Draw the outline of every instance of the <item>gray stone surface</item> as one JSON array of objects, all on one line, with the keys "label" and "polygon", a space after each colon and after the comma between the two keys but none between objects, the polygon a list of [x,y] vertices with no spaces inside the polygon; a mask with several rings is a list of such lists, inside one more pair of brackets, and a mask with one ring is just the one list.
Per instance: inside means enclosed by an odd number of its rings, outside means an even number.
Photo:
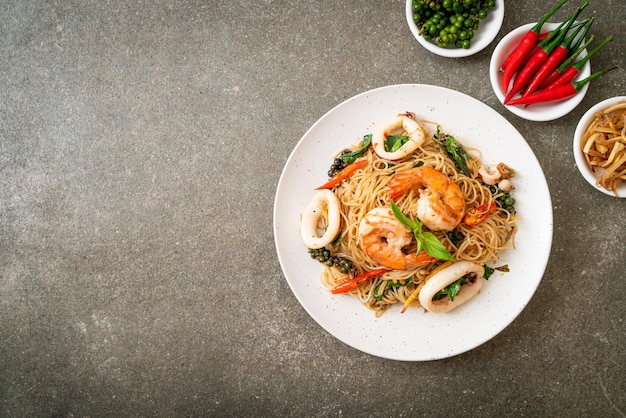
[{"label": "gray stone surface", "polygon": [[[403,1],[73,1],[28,2],[9,0],[0,3],[0,396],[1,416],[581,416],[624,417],[626,413],[625,255],[626,202],[594,191],[577,172],[570,143],[577,121],[588,108],[607,97],[626,94],[626,13],[623,0],[592,0],[587,12],[596,16],[593,32],[599,40],[612,33],[617,39],[591,62],[594,70],[616,65],[621,68],[595,81],[581,105],[563,118],[548,123],[528,122],[504,110],[491,89],[486,71],[496,42],[510,30],[541,15],[548,8],[545,0],[507,1],[504,24],[495,42],[475,56],[453,60],[433,55],[418,45],[406,26]],[[296,301],[281,271],[274,248],[272,225],[273,198],[282,168],[295,143],[318,118],[343,100],[368,89],[398,83],[424,83],[449,87],[480,99],[507,118],[527,139],[546,173],[554,208],[554,241],[545,276],[530,304],[508,328],[486,344],[462,355],[435,362],[405,363],[375,358],[342,344],[317,325]],[[557,16],[563,18],[578,5],[573,1]]]}]

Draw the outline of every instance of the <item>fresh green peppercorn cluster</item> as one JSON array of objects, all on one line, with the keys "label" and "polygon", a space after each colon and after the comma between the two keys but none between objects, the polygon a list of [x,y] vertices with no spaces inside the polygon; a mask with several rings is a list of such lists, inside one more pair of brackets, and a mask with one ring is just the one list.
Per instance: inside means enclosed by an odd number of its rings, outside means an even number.
[{"label": "fresh green peppercorn cluster", "polygon": [[310,249],[310,247],[308,251],[312,259],[316,259],[323,264],[329,267],[336,266],[341,273],[347,274],[351,270],[355,268],[351,261],[340,257],[332,256],[329,250],[325,248],[315,249]]},{"label": "fresh green peppercorn cluster", "polygon": [[413,0],[413,15],[414,21],[424,39],[434,41],[437,46],[444,48],[469,48],[475,32],[479,28],[481,19],[485,19],[488,15],[490,10],[496,7],[496,0]]},{"label": "fresh green peppercorn cluster", "polygon": [[347,154],[352,151],[345,149],[344,149],[339,155],[338,157],[334,159],[332,164],[328,172],[328,176],[331,178],[335,176],[335,175],[349,164],[342,159],[343,156]]},{"label": "fresh green peppercorn cluster", "polygon": [[505,192],[495,185],[491,186],[488,186],[493,195],[500,195],[496,199],[496,203],[502,208],[510,212],[511,213],[515,213],[514,204],[515,206],[515,200],[509,192]]}]

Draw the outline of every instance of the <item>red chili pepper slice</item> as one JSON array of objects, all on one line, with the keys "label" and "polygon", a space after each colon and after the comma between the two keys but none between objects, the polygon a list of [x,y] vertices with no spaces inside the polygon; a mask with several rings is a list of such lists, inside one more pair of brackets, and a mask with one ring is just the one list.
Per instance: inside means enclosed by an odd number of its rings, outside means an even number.
[{"label": "red chili pepper slice", "polygon": [[468,210],[464,218],[464,223],[468,226],[475,226],[483,222],[487,217],[489,215],[496,210],[496,203],[487,204],[487,203]]},{"label": "red chili pepper slice", "polygon": [[362,274],[354,278],[350,279],[345,282],[338,285],[331,289],[331,293],[336,294],[344,293],[351,291],[355,289],[363,283],[369,280],[379,277],[384,274],[392,270],[386,269],[377,269]]},{"label": "red chili pepper slice", "polygon": [[505,60],[502,66],[504,70],[502,81],[502,86],[503,92],[507,92],[511,80],[521,65],[521,64],[524,59],[533,49],[539,40],[540,32],[542,27],[553,14],[565,4],[569,0],[561,0],[558,4],[539,20],[524,36],[520,42],[509,55]]},{"label": "red chili pepper slice", "polygon": [[336,174],[333,178],[326,183],[319,187],[314,190],[330,189],[338,185],[345,179],[349,177],[356,171],[366,165],[367,161],[366,159],[361,159],[347,166]]}]

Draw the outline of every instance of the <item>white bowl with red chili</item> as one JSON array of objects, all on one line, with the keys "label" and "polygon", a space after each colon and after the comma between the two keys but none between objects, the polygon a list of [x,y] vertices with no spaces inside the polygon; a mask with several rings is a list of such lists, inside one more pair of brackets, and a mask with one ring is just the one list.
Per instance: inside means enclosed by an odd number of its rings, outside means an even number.
[{"label": "white bowl with red chili", "polygon": [[[551,121],[566,115],[579,105],[583,99],[589,87],[589,83],[574,84],[589,77],[591,73],[590,60],[581,61],[580,70],[574,78],[568,83],[569,87],[557,89],[551,84],[540,86],[534,93],[528,94],[524,97],[525,87],[516,94],[511,93],[517,77],[528,63],[523,60],[517,68],[508,67],[510,74],[506,74],[507,70],[506,60],[522,41],[525,36],[537,23],[530,23],[519,27],[504,36],[495,48],[491,58],[489,72],[491,84],[495,94],[508,111],[524,119],[535,121]],[[540,39],[559,28],[560,23],[544,23],[540,32]],[[578,55],[570,62],[574,63],[587,57],[587,49],[582,47],[589,41],[584,38],[578,45]],[[568,33],[568,37],[576,29],[572,28]],[[509,78],[508,83],[503,82],[504,77]],[[508,84],[506,90],[503,84]]]}]

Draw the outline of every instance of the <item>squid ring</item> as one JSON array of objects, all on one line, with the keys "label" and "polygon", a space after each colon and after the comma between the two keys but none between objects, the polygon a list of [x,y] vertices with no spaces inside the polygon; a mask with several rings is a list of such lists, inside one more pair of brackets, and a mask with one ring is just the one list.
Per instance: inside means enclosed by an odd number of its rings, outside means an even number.
[{"label": "squid ring", "polygon": [[[307,206],[302,216],[300,229],[302,240],[308,248],[317,249],[324,247],[335,239],[339,232],[341,223],[340,206],[339,200],[332,191],[325,189],[317,192],[313,197]],[[320,221],[325,214],[326,220],[325,228],[320,226]]]},{"label": "squid ring", "polygon": [[[484,269],[481,265],[467,261],[460,261],[449,266],[436,273],[427,281],[421,290],[418,297],[421,305],[427,310],[431,312],[442,313],[451,311],[469,300],[482,288]],[[437,293],[460,278],[468,274],[475,275],[474,280],[462,285],[460,291],[455,295],[453,302],[448,295],[436,301],[431,300]]]},{"label": "squid ring", "polygon": [[[419,123],[414,118],[414,114],[408,112],[391,118],[386,121],[373,133],[372,140],[372,145],[375,152],[380,158],[391,160],[398,160],[406,157],[415,151],[419,146],[423,144],[426,138],[423,130]],[[390,152],[385,149],[385,142],[391,133],[401,130],[405,132],[409,139],[408,141],[395,151]]]}]

